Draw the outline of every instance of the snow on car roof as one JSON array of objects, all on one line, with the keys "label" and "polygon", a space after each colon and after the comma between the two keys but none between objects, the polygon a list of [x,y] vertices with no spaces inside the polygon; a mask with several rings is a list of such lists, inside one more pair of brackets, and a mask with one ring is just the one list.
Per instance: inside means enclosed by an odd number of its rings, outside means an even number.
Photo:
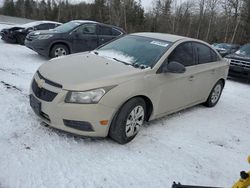
[{"label": "snow on car roof", "polygon": [[84,23],[88,23],[86,22],[91,23],[97,23],[99,22],[88,20],[73,20],[70,22],[75,22]]},{"label": "snow on car roof", "polygon": [[43,20],[41,21],[37,21],[31,22],[21,25],[15,25],[18,26],[25,28],[31,27],[44,23],[61,24],[62,23],[51,21],[47,21]]},{"label": "snow on car roof", "polygon": [[153,38],[161,40],[166,40],[170,42],[175,42],[182,39],[186,39],[187,37],[175,35],[169,34],[160,33],[146,32],[143,32],[139,33],[135,33],[131,35],[141,36]]}]

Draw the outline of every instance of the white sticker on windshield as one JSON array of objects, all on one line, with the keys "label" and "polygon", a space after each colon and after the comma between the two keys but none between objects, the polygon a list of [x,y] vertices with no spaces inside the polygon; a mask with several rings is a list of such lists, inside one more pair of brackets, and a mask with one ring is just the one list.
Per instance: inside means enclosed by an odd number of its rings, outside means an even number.
[{"label": "white sticker on windshield", "polygon": [[151,44],[158,45],[159,46],[166,47],[170,44],[159,41],[153,41],[149,43]]}]

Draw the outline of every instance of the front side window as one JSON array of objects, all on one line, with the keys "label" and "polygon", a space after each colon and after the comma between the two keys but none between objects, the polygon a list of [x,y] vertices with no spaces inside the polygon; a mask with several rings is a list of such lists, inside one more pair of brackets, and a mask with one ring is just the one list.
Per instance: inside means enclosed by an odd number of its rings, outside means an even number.
[{"label": "front side window", "polygon": [[72,21],[70,22],[68,22],[59,26],[54,29],[55,31],[60,32],[69,32],[73,30],[82,24],[80,22],[76,22]]},{"label": "front side window", "polygon": [[77,33],[84,35],[95,35],[96,33],[96,24],[85,24],[81,26],[77,29]]},{"label": "front side window", "polygon": [[168,62],[175,61],[184,65],[185,67],[195,65],[194,55],[193,50],[192,44],[189,42],[185,42],[187,43],[181,44],[175,48],[173,52],[172,52],[168,58]]},{"label": "front side window", "polygon": [[97,50],[96,51],[98,55],[105,57],[122,61],[128,64],[138,65],[138,66],[142,65],[148,67],[153,67],[171,45],[173,43],[163,40],[161,40],[152,38],[133,35],[128,35],[109,43],[102,47]]}]

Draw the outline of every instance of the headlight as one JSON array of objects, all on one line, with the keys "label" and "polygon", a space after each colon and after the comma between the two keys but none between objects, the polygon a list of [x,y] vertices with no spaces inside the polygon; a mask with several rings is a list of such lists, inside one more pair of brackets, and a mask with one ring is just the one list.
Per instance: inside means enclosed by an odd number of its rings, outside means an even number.
[{"label": "headlight", "polygon": [[103,96],[113,87],[108,87],[110,88],[102,88],[86,91],[69,91],[65,99],[65,102],[67,103],[71,103],[88,104],[94,104],[98,103]]},{"label": "headlight", "polygon": [[40,35],[36,38],[39,40],[48,39],[52,37],[53,37],[52,33],[51,35]]}]

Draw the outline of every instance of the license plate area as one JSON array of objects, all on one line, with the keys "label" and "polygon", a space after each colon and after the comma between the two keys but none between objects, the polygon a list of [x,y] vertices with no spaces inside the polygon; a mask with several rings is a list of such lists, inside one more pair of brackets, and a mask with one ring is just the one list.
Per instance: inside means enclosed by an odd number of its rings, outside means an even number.
[{"label": "license plate area", "polygon": [[36,114],[40,116],[41,114],[41,102],[38,100],[32,95],[30,95],[30,105]]}]

